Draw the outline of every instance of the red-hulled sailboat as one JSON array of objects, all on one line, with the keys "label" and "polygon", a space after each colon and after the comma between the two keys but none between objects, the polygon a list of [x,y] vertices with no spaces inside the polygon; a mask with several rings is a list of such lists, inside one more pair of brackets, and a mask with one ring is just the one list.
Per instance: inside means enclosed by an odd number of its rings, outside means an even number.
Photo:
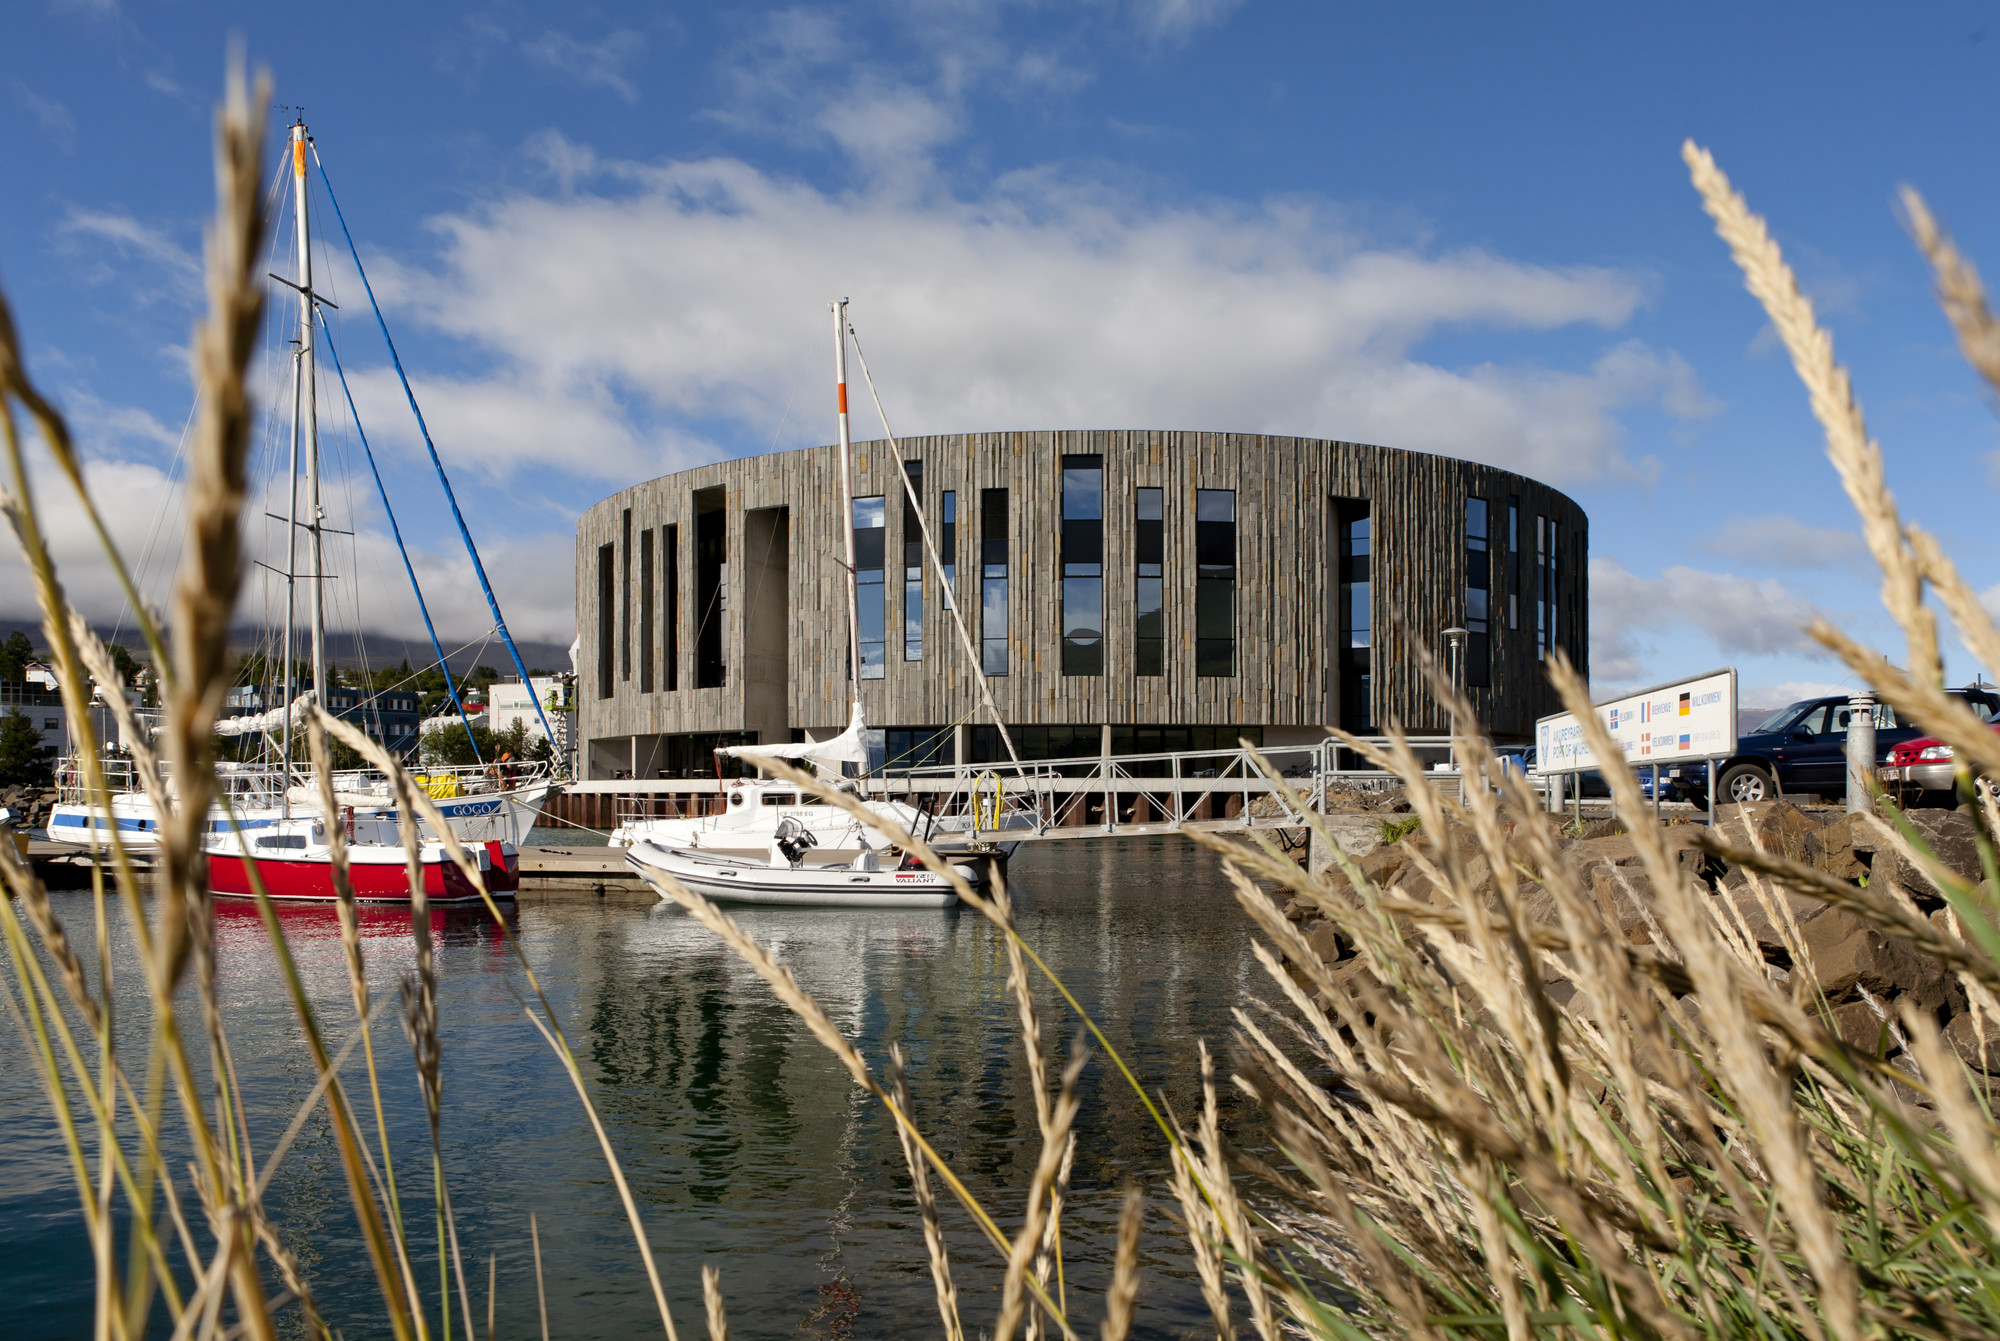
[{"label": "red-hulled sailboat", "polygon": [[[376,903],[413,903],[408,854],[395,822],[377,818],[294,815],[290,786],[282,790],[283,817],[253,829],[221,828],[205,844],[211,891],[220,896],[253,897],[253,869],[270,898],[306,902],[337,901],[333,851],[326,825],[330,821],[345,824],[345,866],[356,899]],[[305,531],[315,712],[327,703],[321,497],[315,398],[315,296],[312,286],[305,166],[309,140],[303,123],[292,126],[294,200],[297,244],[297,282],[290,285],[300,296],[292,427],[292,508],[285,579],[284,659],[290,665],[297,532]],[[416,857],[426,900],[440,904],[480,902],[480,892],[439,841],[421,841]],[[518,886],[519,858],[515,845],[503,841],[463,842],[491,896],[510,900]],[[292,713],[283,713],[283,777],[292,776]],[[306,487],[305,520],[299,520],[297,473],[303,463]]]},{"label": "red-hulled sailboat", "polygon": [[[261,829],[228,834],[208,844],[210,887],[216,895],[252,897],[251,868],[253,864],[271,899],[330,902],[336,899],[332,849],[322,820],[302,817]],[[357,900],[367,902],[411,902],[406,849],[398,842],[369,841],[363,832],[345,846],[348,877]],[[440,842],[424,842],[417,853],[427,899],[434,903],[480,902],[479,892]],[[513,844],[492,840],[462,844],[495,900],[512,898],[519,885],[519,856]]]}]

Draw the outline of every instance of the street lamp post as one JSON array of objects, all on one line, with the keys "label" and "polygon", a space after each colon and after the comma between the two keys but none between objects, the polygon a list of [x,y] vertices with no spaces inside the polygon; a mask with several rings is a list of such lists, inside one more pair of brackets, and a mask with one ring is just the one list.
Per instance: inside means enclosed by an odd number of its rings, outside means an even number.
[{"label": "street lamp post", "polygon": [[1455,771],[1459,770],[1460,764],[1457,751],[1458,721],[1456,705],[1464,690],[1463,677],[1464,653],[1470,631],[1463,627],[1454,626],[1443,630],[1448,650],[1448,662],[1453,701],[1450,717],[1450,762]]}]

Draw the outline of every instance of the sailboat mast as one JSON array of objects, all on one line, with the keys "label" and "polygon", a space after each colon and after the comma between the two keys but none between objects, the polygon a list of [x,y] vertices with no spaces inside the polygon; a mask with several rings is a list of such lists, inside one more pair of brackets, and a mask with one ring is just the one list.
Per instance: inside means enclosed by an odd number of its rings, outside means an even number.
[{"label": "sailboat mast", "polygon": [[[297,563],[298,486],[300,402],[299,363],[295,352],[288,477],[287,552],[285,557],[283,634],[280,646],[280,664],[275,680],[279,702],[288,707],[294,696],[295,638],[295,594]],[[289,779],[291,736],[289,711],[282,720],[281,749],[281,812],[289,819]]]},{"label": "sailboat mast", "polygon": [[306,168],[309,135],[302,121],[291,126],[299,299],[299,424],[307,477],[307,552],[313,683],[316,704],[326,706],[325,620],[323,595],[324,575],[318,441],[316,417],[316,382],[314,356],[314,326]]},{"label": "sailboat mast", "polygon": [[855,702],[860,703],[862,667],[859,652],[858,602],[853,506],[854,502],[847,386],[847,355],[845,310],[849,300],[844,298],[831,305],[835,318],[838,433],[842,498],[842,526],[845,558],[851,675]]}]

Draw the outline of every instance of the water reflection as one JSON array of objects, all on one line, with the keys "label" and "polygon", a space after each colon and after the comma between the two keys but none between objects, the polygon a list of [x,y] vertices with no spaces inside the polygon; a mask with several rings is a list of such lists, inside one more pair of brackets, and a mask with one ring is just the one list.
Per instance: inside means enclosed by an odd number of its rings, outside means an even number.
[{"label": "water reflection", "polygon": [[[756,976],[678,911],[531,904],[511,921],[576,1046],[638,1198],[682,1327],[698,1327],[700,1264],[719,1265],[740,1334],[933,1334],[938,1326],[923,1248],[892,1126]],[[565,1077],[522,1013],[527,985],[483,911],[434,912],[441,983],[447,1163],[469,1263],[499,1254],[501,1335],[536,1334],[526,1216],[540,1216],[556,1335],[627,1336],[658,1327],[643,1274],[595,1141]],[[1014,1217],[1039,1145],[1001,941],[976,913],[953,911],[743,909],[738,913],[879,1067],[892,1040],[909,1056],[917,1119],[946,1159],[1004,1217]],[[1185,1113],[1199,1100],[1194,1037],[1220,1042],[1253,968],[1244,921],[1214,863],[1184,844],[1158,841],[1029,847],[1013,869],[1021,926],[1143,1078]],[[70,1187],[17,1037],[0,1040],[0,1110],[20,1133],[0,1153],[0,1335],[69,1336],[87,1327],[90,1283]],[[1065,1264],[1081,1330],[1094,1326],[1122,1185],[1134,1177],[1159,1187],[1164,1147],[1143,1109],[1102,1061],[1086,1072]],[[254,907],[218,908],[218,965],[255,1139],[268,1147],[314,1079]],[[352,1303],[374,1293],[323,1120],[315,1119],[273,1183],[272,1201],[347,1337],[382,1334],[382,1319]],[[427,1136],[395,1009],[395,984],[415,967],[406,909],[378,908],[362,915],[385,1109],[407,1203],[428,1204]],[[308,990],[336,1046],[355,1028],[337,919],[332,909],[288,906],[281,918]],[[1141,1304],[1152,1335],[1198,1331],[1204,1314],[1192,1282],[1161,1270],[1175,1254],[1159,1219]],[[967,1218],[947,1216],[970,1327],[989,1322],[997,1274]],[[1041,983],[1046,1053],[1057,1060],[1077,1034],[1075,1015]],[[432,1281],[436,1255],[421,1208],[410,1219]],[[89,926],[87,895],[63,908],[77,927]]]}]

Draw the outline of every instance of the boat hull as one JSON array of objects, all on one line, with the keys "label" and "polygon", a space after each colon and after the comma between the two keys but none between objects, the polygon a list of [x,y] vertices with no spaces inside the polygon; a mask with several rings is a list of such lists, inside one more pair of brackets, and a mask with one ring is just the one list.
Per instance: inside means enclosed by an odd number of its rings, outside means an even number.
[{"label": "boat hull", "polygon": [[950,883],[926,870],[859,871],[848,867],[779,868],[692,855],[642,842],[629,852],[626,863],[658,890],[662,901],[669,901],[663,874],[714,902],[799,907],[866,908],[947,908],[959,899]]},{"label": "boat hull", "polygon": [[[53,808],[45,831],[51,841],[98,851],[109,847],[111,830],[116,828],[122,845],[129,850],[148,850],[159,846],[158,814],[150,799],[141,793],[115,795],[108,813],[103,806],[61,802]],[[463,842],[501,841],[520,846],[537,823],[553,783],[535,783],[512,791],[439,798],[435,800],[453,834]],[[283,820],[285,811],[277,806],[250,808],[238,806],[235,826],[244,830],[267,829]],[[397,813],[393,805],[353,806],[362,818],[394,824]],[[211,809],[206,832],[219,836],[233,832],[228,813],[218,806]],[[420,830],[431,837],[429,822],[420,820]]]},{"label": "boat hull", "polygon": [[[237,853],[211,851],[208,855],[210,889],[220,897],[254,897],[250,868],[254,865],[270,898],[278,901],[337,902],[330,852],[320,849],[297,853],[267,853],[251,859]],[[360,902],[409,904],[411,900],[406,862],[399,853],[353,853],[347,867],[355,898]],[[421,864],[426,899],[439,904],[482,902],[479,891],[447,855],[427,851]],[[493,898],[512,900],[519,884],[519,859],[511,845],[493,841],[468,849],[481,868]]]}]

